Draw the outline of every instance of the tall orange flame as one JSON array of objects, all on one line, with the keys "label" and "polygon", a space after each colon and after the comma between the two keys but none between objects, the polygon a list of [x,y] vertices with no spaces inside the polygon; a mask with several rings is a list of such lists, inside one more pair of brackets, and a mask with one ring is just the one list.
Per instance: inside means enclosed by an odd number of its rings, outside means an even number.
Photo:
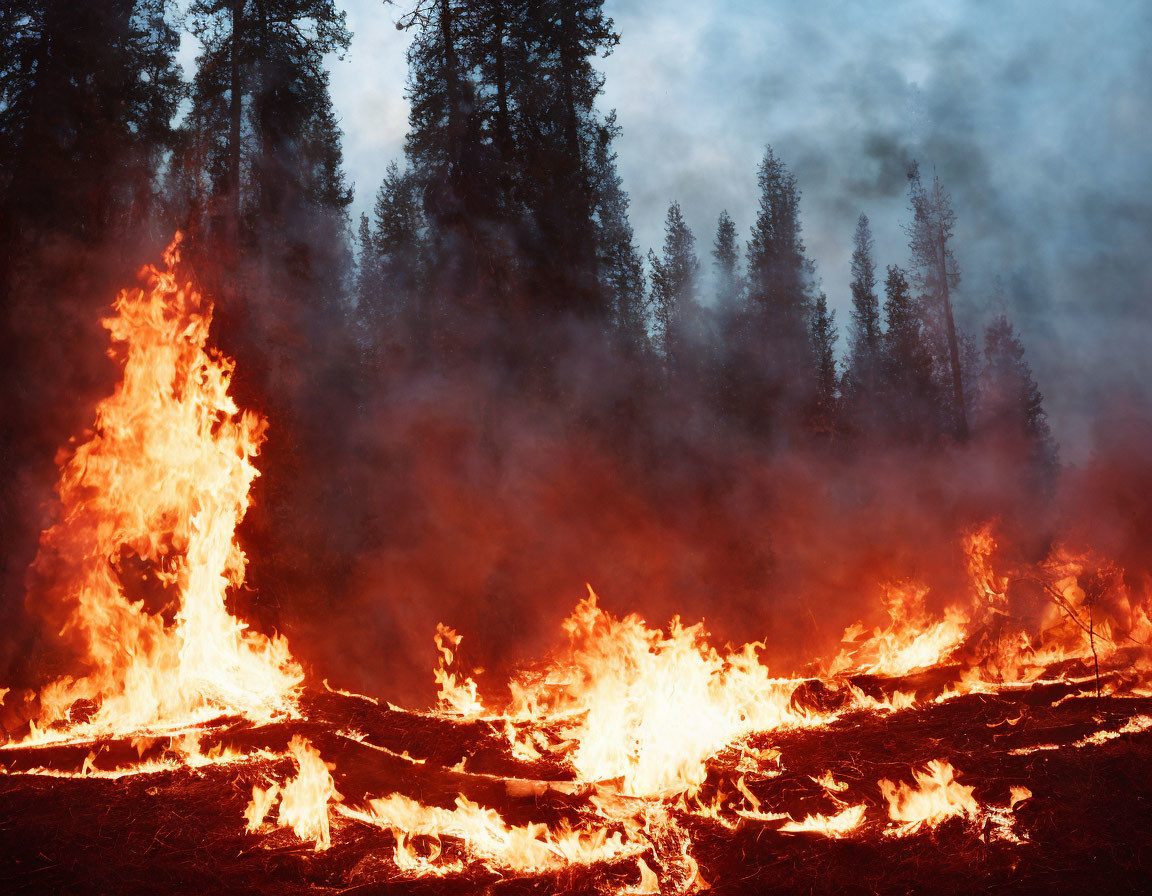
[{"label": "tall orange flame", "polygon": [[[293,690],[303,677],[283,638],[258,635],[227,611],[226,592],[243,584],[246,559],[234,536],[249,503],[249,488],[258,473],[253,463],[265,431],[265,421],[251,411],[240,412],[228,392],[234,363],[207,348],[211,311],[196,290],[178,280],[180,234],[164,253],[164,267],[145,266],[140,275],[145,287],[121,291],[114,304],[115,315],[102,322],[111,334],[113,356],[123,359],[123,378],[111,395],[99,403],[92,434],[63,465],[59,484],[60,520],[43,534],[34,570],[46,586],[31,593],[30,602],[56,601],[67,613],[61,633],[76,645],[87,672],[81,677],[59,679],[41,693],[40,727],[66,719],[78,699],[98,703],[94,715],[69,733],[79,735],[179,724],[228,713],[260,720],[291,709]],[[151,570],[176,609],[170,620],[126,592],[120,566],[133,557]]]}]

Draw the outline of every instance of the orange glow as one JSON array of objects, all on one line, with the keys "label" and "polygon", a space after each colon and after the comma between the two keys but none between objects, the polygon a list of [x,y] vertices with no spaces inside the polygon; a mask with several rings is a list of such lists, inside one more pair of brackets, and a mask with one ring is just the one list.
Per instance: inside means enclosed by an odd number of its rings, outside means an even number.
[{"label": "orange glow", "polygon": [[[841,724],[978,692],[999,693],[1051,678],[1085,691],[1086,669],[1152,637],[1145,595],[1118,570],[1086,549],[1057,546],[1040,562],[1014,569],[998,554],[993,525],[981,526],[961,539],[967,578],[954,594],[933,595],[921,580],[858,583],[858,592],[877,598],[845,632],[838,655],[813,659],[818,678],[770,673],[764,642],[716,646],[702,622],[655,627],[635,613],[617,616],[603,608],[591,587],[563,624],[565,641],[555,655],[511,680],[506,703],[485,705],[474,676],[461,664],[461,634],[441,623],[435,630],[438,717],[485,720],[455,730],[484,732],[483,748],[444,755],[421,742],[380,739],[374,719],[353,711],[330,727],[342,747],[410,771],[438,769],[455,793],[460,775],[489,789],[465,791],[520,799],[562,794],[561,822],[522,824],[460,794],[449,809],[395,793],[347,806],[318,748],[297,733],[282,754],[203,745],[226,728],[206,724],[225,717],[260,724],[299,716],[302,673],[283,638],[253,632],[229,611],[228,600],[244,583],[246,560],[235,533],[247,510],[266,423],[229,396],[233,363],[207,347],[212,310],[179,275],[179,235],[158,266],[142,270],[143,288],[122,291],[106,324],[123,379],[97,407],[93,429],[60,464],[58,521],[42,534],[29,598],[62,621],[59,633],[76,651],[78,673],[44,686],[26,739],[5,749],[75,744],[55,769],[21,758],[12,774],[111,779],[257,760],[294,763],[290,778],[255,785],[243,817],[248,832],[288,829],[321,852],[333,844],[332,813],[390,833],[392,860],[407,875],[453,875],[475,860],[501,871],[534,873],[615,860],[627,865],[625,892],[655,894],[671,879],[702,888],[685,821],[735,830],[751,821],[784,832],[847,838],[868,829],[868,808],[846,792],[858,789],[827,771],[798,788],[830,812],[794,819],[769,781],[795,763],[801,778],[820,768],[797,763],[787,739],[755,736],[791,729]],[[947,760],[935,759],[911,771],[912,781],[878,780],[895,837],[958,818],[990,822],[1002,839],[1019,843],[1014,808],[1032,795],[1027,786],[1012,785],[1007,805],[981,806]],[[1152,729],[1152,716],[1135,715],[1067,743],[1004,748],[1008,756],[1070,747],[1081,750]],[[329,687],[326,706],[390,707],[379,699]],[[1025,714],[986,723],[1009,735]],[[828,762],[858,783],[859,767]],[[110,769],[110,755],[138,760]],[[665,834],[675,850],[653,849]],[[1050,667],[1078,659],[1073,672]]]}]

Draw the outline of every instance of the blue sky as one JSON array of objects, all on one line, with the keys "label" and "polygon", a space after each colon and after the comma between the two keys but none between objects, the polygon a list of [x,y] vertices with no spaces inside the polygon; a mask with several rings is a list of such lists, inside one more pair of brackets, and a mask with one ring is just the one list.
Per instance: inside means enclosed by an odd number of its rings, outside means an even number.
[{"label": "blue sky", "polygon": [[[856,216],[864,211],[873,221],[881,264],[907,261],[901,225],[907,218],[903,170],[910,157],[937,171],[953,196],[958,219],[956,250],[964,275],[961,293],[970,327],[977,326],[999,279],[1024,338],[1058,433],[1076,456],[1102,398],[1124,388],[1146,400],[1152,380],[1152,167],[1149,156],[1152,139],[1152,5],[1144,0],[956,0],[949,2],[894,0],[755,2],[748,0],[608,0],[606,7],[623,39],[612,55],[599,64],[607,79],[602,108],[616,108],[624,132],[616,147],[638,241],[644,250],[661,245],[663,215],[670,200],[679,199],[705,257],[720,210],[728,209],[745,239],[755,208],[755,167],[769,141],[799,177],[806,242],[843,331],[847,321],[847,267]],[[388,160],[401,158],[407,111],[403,96],[408,36],[393,27],[397,9],[376,0],[346,0],[353,45],[344,61],[331,60],[333,98],[344,128],[347,177],[356,184],[356,213],[368,208]]]}]

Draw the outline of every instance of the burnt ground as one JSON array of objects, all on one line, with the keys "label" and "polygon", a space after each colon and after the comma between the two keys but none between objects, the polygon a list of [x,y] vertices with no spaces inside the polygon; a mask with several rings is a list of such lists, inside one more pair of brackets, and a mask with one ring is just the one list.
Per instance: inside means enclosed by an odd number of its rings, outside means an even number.
[{"label": "burnt ground", "polygon": [[[722,799],[723,821],[672,808],[672,823],[655,834],[645,861],[660,874],[664,893],[679,892],[685,842],[713,893],[1147,893],[1152,869],[1152,729],[1076,744],[1096,732],[1117,732],[1133,719],[1152,714],[1152,698],[1132,695],[1121,675],[1108,680],[1117,693],[1097,699],[1091,682],[1041,684],[989,694],[972,694],[889,714],[853,711],[824,727],[763,733],[748,740],[762,758],[750,768],[747,752],[732,748],[711,761],[702,800]],[[245,833],[243,815],[254,784],[291,776],[291,759],[264,759],[108,779],[20,774],[36,767],[79,772],[94,747],[83,745],[0,750],[0,891],[7,893],[520,894],[613,892],[635,887],[640,877],[634,858],[542,874],[514,874],[468,860],[459,844],[445,839],[445,857],[463,859],[465,871],[445,878],[416,878],[395,867],[391,833],[333,814],[333,848],[319,854],[286,830]],[[563,758],[527,763],[510,758],[499,722],[454,720],[408,712],[327,691],[310,691],[303,700],[303,719],[260,727],[222,721],[206,728],[200,745],[283,751],[293,734],[305,735],[335,767],[333,774],[347,805],[363,805],[366,798],[400,791],[429,805],[451,806],[457,794],[499,810],[509,824],[590,820],[587,788],[575,784]],[[881,778],[910,781],[912,768],[937,757],[948,760],[981,805],[1007,807],[1011,786],[1026,786],[1034,795],[1003,815],[1010,839],[985,815],[895,836],[877,783]],[[778,830],[781,822],[740,818],[728,810],[745,804],[734,783],[741,775],[766,812],[833,814],[844,805],[866,804],[865,823],[844,839]],[[95,768],[108,770],[138,760],[138,749],[126,740],[103,743],[96,749]],[[811,779],[829,771],[848,788],[832,795]],[[896,690],[908,682],[861,681],[867,691]],[[143,759],[161,757],[167,747],[163,739],[145,748]],[[815,685],[796,699],[827,701],[825,689]],[[363,743],[341,735],[357,730]]]}]

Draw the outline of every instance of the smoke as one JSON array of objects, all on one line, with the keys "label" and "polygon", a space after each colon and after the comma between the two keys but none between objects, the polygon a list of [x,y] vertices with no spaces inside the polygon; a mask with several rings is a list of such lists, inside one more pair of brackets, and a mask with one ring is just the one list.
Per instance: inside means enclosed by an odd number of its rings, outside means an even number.
[{"label": "smoke", "polygon": [[[1066,469],[1056,493],[1046,493],[1028,479],[1027,447],[1004,440],[923,445],[813,440],[791,431],[755,437],[714,404],[709,382],[667,373],[616,351],[599,326],[562,318],[536,322],[534,342],[549,347],[547,371],[525,368],[532,353],[493,351],[488,343],[516,344],[499,317],[457,307],[451,313],[453,330],[484,334],[479,351],[423,357],[399,318],[364,357],[353,317],[336,303],[322,312],[303,310],[292,296],[254,289],[230,309],[218,303],[212,340],[237,357],[237,402],[266,414],[272,423],[241,539],[250,561],[247,590],[232,596],[235,612],[264,631],[281,630],[314,677],[418,707],[432,703],[435,623],[444,621],[465,635],[461,655],[486,692],[499,700],[507,674],[559,644],[562,621],[590,583],[614,613],[638,612],[653,624],[704,619],[715,643],[765,642],[764,660],[780,674],[806,670],[812,660],[834,656],[848,624],[884,625],[883,588],[912,579],[931,587],[930,605],[938,610],[970,593],[962,535],[990,521],[1001,545],[996,561],[1010,567],[1036,562],[1061,542],[1087,546],[1121,566],[1134,584],[1146,589],[1152,520],[1138,501],[1152,483],[1146,452],[1152,413],[1134,397],[1100,416],[1092,462]],[[18,520],[29,549],[51,510],[50,477],[42,463],[33,479],[39,517],[25,497]],[[7,647],[24,673],[38,674],[24,626]],[[97,364],[106,346],[102,332],[72,346],[73,361]],[[64,370],[45,381],[55,407],[66,409]],[[68,410],[74,433],[90,421],[90,401]],[[116,370],[106,368],[92,402],[111,389]]]},{"label": "smoke", "polygon": [[939,174],[958,214],[958,258],[964,277],[957,297],[967,329],[977,332],[998,280],[1028,344],[1030,358],[1066,455],[1083,459],[1092,446],[1092,417],[1117,389],[1138,386],[1146,394],[1152,371],[1142,347],[1149,333],[1148,209],[1152,188],[1146,158],[1152,107],[1146,39],[1152,25],[1147,4],[1127,4],[1104,16],[1085,0],[1060,0],[1039,13],[1031,2],[965,3],[931,7],[918,3],[699,4],[622,2],[612,11],[622,34],[622,47],[605,62],[607,104],[617,108],[624,131],[618,146],[621,173],[633,199],[633,218],[641,246],[659,246],[663,210],[677,198],[702,247],[710,244],[720,209],[728,209],[744,239],[755,214],[754,172],[765,143],[771,143],[799,177],[806,240],[839,321],[846,320],[852,229],[861,211],[871,218],[881,265],[907,262],[906,239],[899,225],[909,219],[903,173],[910,156]]},{"label": "smoke", "polygon": [[[321,412],[333,427],[298,466],[290,515],[263,519],[260,494],[249,526],[261,531],[251,550],[253,586],[306,665],[336,683],[413,705],[431,704],[435,623],[446,622],[463,634],[463,663],[482,669],[480,685],[499,700],[507,674],[558,645],[563,619],[590,584],[614,613],[638,612],[654,624],[704,619],[718,643],[763,640],[769,665],[783,675],[837,652],[840,633],[851,623],[886,624],[881,598],[885,585],[916,579],[930,586],[936,609],[969,594],[962,534],[984,522],[995,521],[1014,563],[1039,561],[1059,537],[1056,509],[1027,480],[1023,446],[975,442],[966,446],[824,445],[798,438],[784,447],[751,436],[709,403],[706,390],[684,378],[670,387],[663,375],[614,353],[596,328],[559,320],[542,340],[558,347],[549,388],[512,363],[487,356],[434,365],[398,359],[345,400],[326,391]],[[259,488],[286,488],[271,469]],[[293,438],[272,428],[269,439]]]}]

